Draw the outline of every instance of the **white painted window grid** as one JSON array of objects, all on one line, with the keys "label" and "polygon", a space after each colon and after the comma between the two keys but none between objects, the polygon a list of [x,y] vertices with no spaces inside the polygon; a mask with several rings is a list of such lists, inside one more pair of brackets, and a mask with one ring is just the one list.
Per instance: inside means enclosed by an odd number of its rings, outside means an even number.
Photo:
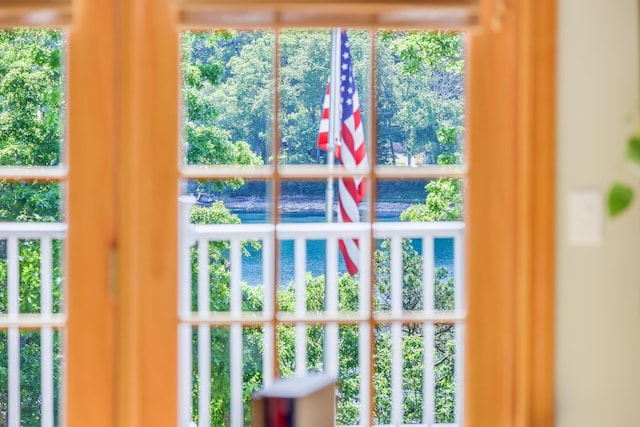
[{"label": "white painted window grid", "polygon": [[[434,369],[433,356],[435,323],[450,323],[455,325],[456,354],[455,371],[457,388],[456,403],[456,426],[462,425],[463,356],[464,326],[465,321],[463,268],[464,224],[459,222],[405,223],[315,223],[311,225],[302,223],[193,225],[189,223],[189,211],[195,200],[187,195],[180,198],[180,218],[179,349],[179,426],[184,427],[191,425],[193,385],[191,381],[192,361],[192,328],[198,328],[198,377],[199,415],[199,427],[208,426],[211,376],[210,363],[211,327],[230,327],[230,359],[231,406],[230,421],[232,427],[243,426],[242,373],[243,356],[242,327],[263,326],[264,346],[263,362],[265,386],[273,380],[270,368],[275,357],[272,350],[276,326],[283,324],[295,325],[295,343],[296,375],[306,374],[306,325],[325,325],[325,342],[324,367],[327,373],[338,374],[338,325],[359,325],[361,426],[371,425],[369,418],[371,401],[370,378],[372,356],[370,350],[370,327],[390,324],[392,332],[392,426],[403,426],[402,343],[402,325],[422,323],[425,329],[424,400],[424,414],[434,414]],[[355,313],[339,313],[337,305],[337,240],[350,237],[358,238],[361,246],[360,297],[359,311]],[[265,279],[264,310],[260,312],[243,312],[241,305],[241,243],[247,239],[263,241],[263,275]],[[296,305],[294,312],[274,312],[273,290],[274,264],[271,249],[274,240],[294,240]],[[230,242],[231,299],[229,312],[210,312],[209,307],[208,244],[215,241]],[[328,302],[324,312],[310,313],[306,311],[305,292],[306,240],[326,240],[327,274],[326,289]],[[402,239],[423,239],[423,310],[408,312],[402,308]],[[452,238],[454,243],[455,310],[435,310],[433,298],[434,271],[433,244],[435,238]],[[392,306],[389,312],[371,312],[371,274],[369,261],[372,240],[391,239],[391,280]],[[191,249],[196,244],[198,249],[198,308],[196,312],[191,311]],[[425,426],[445,426],[428,419]]]},{"label": "white painted window grid", "polygon": [[[359,327],[360,413],[359,426],[369,426],[374,423],[370,418],[373,393],[370,386],[373,360],[371,337],[373,327],[389,324],[392,331],[392,423],[394,427],[402,426],[402,325],[422,323],[425,332],[424,349],[424,413],[434,413],[434,380],[433,357],[435,324],[454,324],[456,401],[455,424],[436,424],[432,416],[423,420],[424,426],[463,426],[464,326],[466,319],[464,299],[464,224],[460,222],[408,223],[356,223],[345,224],[327,223],[301,224],[279,223],[277,218],[270,224],[214,225],[189,225],[189,210],[194,201],[183,195],[179,204],[179,335],[178,426],[183,427],[196,425],[192,418],[192,328],[230,328],[231,427],[243,426],[242,377],[242,327],[262,327],[264,344],[263,365],[263,385],[268,386],[273,380],[271,368],[275,362],[276,330],[279,325],[293,325],[295,329],[295,352],[297,375],[305,373],[305,330],[308,325],[323,325],[325,345],[323,360],[325,372],[338,375],[338,325],[354,325]],[[233,288],[241,282],[241,259],[232,255],[240,252],[240,243],[243,239],[262,240],[263,252],[264,308],[262,312],[244,312],[232,309],[228,312],[191,312],[191,282],[190,251],[197,241],[225,241],[231,244],[230,268],[233,306]],[[180,176],[186,180],[222,180],[240,177],[251,180],[264,180],[276,188],[271,201],[274,206],[278,203],[278,186],[285,180],[313,180],[344,177],[366,176],[375,188],[375,181],[401,179],[425,180],[443,178],[465,179],[467,170],[465,165],[426,165],[416,168],[385,165],[371,165],[356,171],[347,171],[341,166],[330,168],[320,165],[284,165],[279,163],[279,117],[274,113],[272,127],[271,164],[252,167],[228,165],[180,165]],[[359,291],[360,311],[346,313],[337,311],[337,240],[349,237],[359,238],[360,252]],[[405,311],[397,302],[402,293],[402,259],[399,250],[403,238],[422,239],[424,259],[423,272],[423,311]],[[321,314],[304,311],[304,247],[307,240],[326,240],[326,265],[325,290],[328,302]],[[433,298],[434,287],[433,244],[435,238],[453,238],[454,246],[455,311],[435,310]],[[296,303],[295,312],[275,312],[274,289],[274,250],[276,242],[294,240]],[[373,286],[371,267],[372,246],[376,240],[388,238],[392,240],[392,290],[394,305],[390,311],[376,312],[371,311]],[[369,141],[376,141],[376,108],[372,106],[366,132]],[[276,25],[273,79],[279,82],[279,31]],[[200,29],[213,28],[216,22],[197,22],[183,16],[179,19],[187,29],[191,23]],[[205,381],[209,372],[198,364],[199,391],[210,386],[210,381]],[[368,89],[370,99],[377,99],[375,79],[371,79]],[[376,144],[368,144],[369,158],[376,159]],[[278,92],[273,92],[273,111],[279,111]],[[376,42],[372,36],[370,57],[375,58]],[[369,61],[369,76],[375,76],[375,62]],[[199,418],[198,427],[208,426],[203,418]],[[237,22],[231,26],[247,27]],[[198,272],[207,266],[200,264]]]},{"label": "white painted window grid", "polygon": [[[54,313],[53,284],[53,241],[64,240],[66,236],[67,226],[61,223],[0,223],[0,241],[6,242],[7,285],[7,313],[0,313],[0,331],[7,330],[8,367],[8,396],[7,409],[8,427],[21,427],[20,386],[20,355],[21,349],[20,332],[24,330],[40,330],[41,397],[41,427],[53,427],[55,423],[54,416],[54,330],[64,329],[67,317],[62,313]],[[19,246],[21,240],[38,240],[40,245],[40,313],[20,313],[20,251]]]}]

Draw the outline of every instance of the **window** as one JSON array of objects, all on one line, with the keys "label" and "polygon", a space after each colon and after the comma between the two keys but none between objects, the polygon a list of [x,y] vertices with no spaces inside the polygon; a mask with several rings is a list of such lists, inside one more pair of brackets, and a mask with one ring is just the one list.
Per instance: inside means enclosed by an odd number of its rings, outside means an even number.
[{"label": "window", "polygon": [[[178,159],[175,143],[179,133],[178,21],[193,19],[197,25],[230,25],[253,16],[255,26],[278,26],[306,19],[306,10],[320,2],[309,2],[301,9],[293,2],[238,2],[225,13],[210,13],[212,1],[153,2],[141,0],[123,2],[117,11],[110,2],[76,0],[71,3],[51,2],[2,5],[2,24],[43,25],[43,18],[70,25],[68,55],[68,216],[67,261],[68,289],[65,363],[64,418],[67,426],[91,425],[177,425],[177,318],[176,314]],[[552,316],[553,150],[553,34],[546,25],[554,18],[553,1],[508,3],[499,0],[483,2],[477,14],[482,26],[469,37],[467,138],[470,142],[467,205],[467,281],[468,291],[465,423],[471,426],[520,424],[551,425],[553,410]],[[369,2],[366,17],[355,26],[368,26],[379,11],[392,26],[399,21],[384,2]],[[445,18],[474,16],[474,12],[457,15],[461,7],[476,10],[473,2],[460,0]],[[348,2],[334,2],[352,23],[362,15]],[[35,178],[20,170],[11,178],[17,180]],[[223,22],[211,22],[211,16],[227,19]],[[236,14],[238,10],[265,13]],[[25,14],[37,9],[48,13]],[[333,26],[335,15],[326,16]]]},{"label": "window", "polygon": [[[322,372],[337,378],[337,425],[460,424],[462,415],[464,299],[464,230],[461,193],[464,110],[463,87],[463,35],[459,33],[308,29],[241,31],[217,28],[207,32],[183,31],[181,42],[185,172],[198,179],[185,182],[185,193],[198,196],[198,205],[208,205],[213,198],[222,200],[209,207],[197,206],[190,214],[196,224],[191,227],[189,217],[180,219],[184,279],[180,281],[181,358],[180,425],[196,420],[201,425],[248,425],[251,421],[251,394],[278,377]],[[340,146],[341,164],[332,164],[328,153],[316,150],[333,44],[339,48],[336,61],[342,88],[343,113],[353,104],[354,138],[362,138],[362,151],[350,146],[346,137]],[[407,54],[416,45],[440,46],[440,56],[430,56],[432,64],[421,58],[422,50]],[[363,197],[355,220],[347,210],[356,198]],[[359,252],[338,250],[342,243],[357,245]],[[188,250],[195,243],[196,250],[191,267]],[[403,210],[414,221],[399,223]],[[432,194],[425,203],[426,182]],[[429,207],[438,200],[437,193],[443,208]],[[240,170],[236,159],[248,163]],[[254,252],[253,256],[241,257],[243,251]],[[219,180],[207,182],[211,172]],[[243,242],[254,239],[256,248]],[[232,224],[238,215],[243,224]]]}]

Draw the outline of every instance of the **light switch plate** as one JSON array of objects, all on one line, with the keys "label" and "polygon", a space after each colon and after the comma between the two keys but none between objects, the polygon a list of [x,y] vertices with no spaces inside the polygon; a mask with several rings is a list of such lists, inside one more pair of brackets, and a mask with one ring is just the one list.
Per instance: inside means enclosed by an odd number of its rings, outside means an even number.
[{"label": "light switch plate", "polygon": [[569,244],[576,246],[598,246],[603,243],[604,233],[604,199],[602,191],[592,190],[576,190],[569,193],[568,215]]}]

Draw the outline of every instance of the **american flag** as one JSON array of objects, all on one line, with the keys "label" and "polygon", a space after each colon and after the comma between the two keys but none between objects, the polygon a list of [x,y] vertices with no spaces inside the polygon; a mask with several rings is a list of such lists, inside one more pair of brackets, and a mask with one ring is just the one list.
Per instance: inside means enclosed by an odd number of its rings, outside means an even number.
[{"label": "american flag", "polygon": [[[347,171],[353,172],[366,166],[368,162],[358,94],[353,73],[350,48],[347,32],[342,30],[340,40],[340,75],[339,79],[340,99],[340,139],[336,147],[336,156]],[[365,196],[367,189],[367,183],[365,177],[348,177],[339,179],[339,197],[338,222],[360,222],[359,204]],[[359,249],[357,239],[341,239],[339,244],[348,272],[354,276],[358,271]],[[319,148],[327,150],[329,135],[329,98],[333,82],[330,82],[325,93],[318,143]]]}]

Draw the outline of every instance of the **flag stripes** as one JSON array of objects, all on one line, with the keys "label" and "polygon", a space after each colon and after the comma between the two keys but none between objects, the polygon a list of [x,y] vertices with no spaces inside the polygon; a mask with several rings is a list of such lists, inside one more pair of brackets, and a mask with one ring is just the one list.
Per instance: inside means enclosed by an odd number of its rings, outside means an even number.
[{"label": "flag stripes", "polygon": [[[358,94],[353,73],[349,41],[346,31],[342,31],[340,38],[340,109],[338,113],[341,121],[340,140],[336,145],[336,156],[340,161],[341,165],[349,172],[355,172],[366,167],[368,163]],[[367,191],[367,180],[363,177],[340,177],[338,185],[338,222],[360,222],[359,204],[363,199]],[[348,271],[352,276],[358,272],[359,248],[357,239],[342,239],[338,243]],[[319,132],[318,143],[319,148],[329,150],[329,136],[330,90],[333,90],[330,82],[325,93],[322,116]]]}]

